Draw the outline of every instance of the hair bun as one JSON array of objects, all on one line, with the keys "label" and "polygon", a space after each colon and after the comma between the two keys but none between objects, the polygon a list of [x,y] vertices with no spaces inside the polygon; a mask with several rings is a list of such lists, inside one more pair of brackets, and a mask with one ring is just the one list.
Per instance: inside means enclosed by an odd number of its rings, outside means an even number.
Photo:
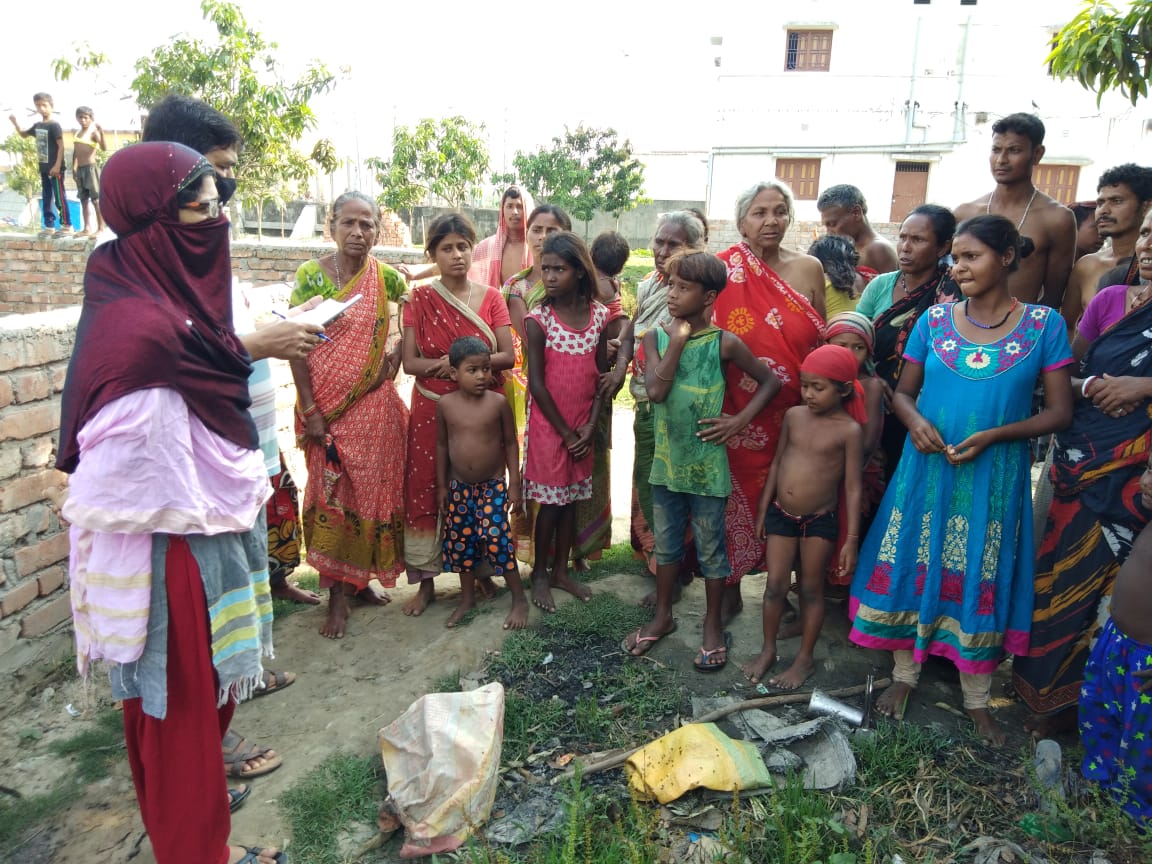
[{"label": "hair bun", "polygon": [[1021,236],[1018,246],[1018,255],[1020,259],[1028,258],[1035,250],[1035,244],[1031,238],[1026,236]]}]

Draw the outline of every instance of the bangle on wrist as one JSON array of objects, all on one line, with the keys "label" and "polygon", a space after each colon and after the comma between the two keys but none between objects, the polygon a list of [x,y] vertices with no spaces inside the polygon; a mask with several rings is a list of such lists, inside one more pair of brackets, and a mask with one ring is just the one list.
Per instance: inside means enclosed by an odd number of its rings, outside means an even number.
[{"label": "bangle on wrist", "polygon": [[315,402],[306,407],[298,407],[298,411],[302,417],[308,418],[319,411]]},{"label": "bangle on wrist", "polygon": [[658,367],[653,367],[653,372],[659,380],[670,383],[674,381],[674,377],[666,377],[660,374]]},{"label": "bangle on wrist", "polygon": [[1098,379],[1099,376],[1091,375],[1082,380],[1081,391],[1082,398],[1088,399],[1088,395],[1087,390],[1091,383]]}]

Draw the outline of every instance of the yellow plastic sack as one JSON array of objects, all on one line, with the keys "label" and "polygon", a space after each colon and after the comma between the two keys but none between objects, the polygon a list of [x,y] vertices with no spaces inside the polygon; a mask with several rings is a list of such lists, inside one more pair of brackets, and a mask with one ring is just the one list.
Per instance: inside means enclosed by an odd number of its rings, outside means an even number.
[{"label": "yellow plastic sack", "polygon": [[406,840],[399,854],[406,858],[453,851],[465,841],[473,828],[487,821],[495,796],[501,754],[505,699],[502,684],[494,683],[466,692],[428,694],[416,701],[404,714],[380,732],[380,746],[387,777],[389,805],[406,829]]},{"label": "yellow plastic sack", "polygon": [[730,739],[714,723],[686,725],[658,739],[631,756],[624,765],[630,788],[640,797],[654,800],[662,804],[676,800],[692,789],[701,788],[727,792],[763,788],[773,784],[759,751],[752,743]]}]

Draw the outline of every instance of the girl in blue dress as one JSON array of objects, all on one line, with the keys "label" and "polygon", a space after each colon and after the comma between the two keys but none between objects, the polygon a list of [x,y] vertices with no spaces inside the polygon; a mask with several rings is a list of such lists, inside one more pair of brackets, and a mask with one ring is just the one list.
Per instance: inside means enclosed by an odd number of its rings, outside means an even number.
[{"label": "girl in blue dress", "polygon": [[[851,591],[852,642],[894,652],[893,683],[876,704],[881,713],[901,718],[926,655],[948,657],[959,669],[965,709],[984,738],[1001,745],[1006,737],[988,710],[992,673],[1006,654],[1027,650],[1032,610],[1034,565],[1028,439],[1065,429],[1073,416],[1069,366],[1073,362],[1063,319],[1050,307],[1021,303],[1008,291],[1008,276],[1033,247],[1008,219],[986,214],[961,223],[953,241],[953,278],[966,299],[932,306],[920,317],[904,350],[905,363],[892,408],[909,431],[898,467],[862,548]],[[1030,405],[1038,378],[1045,392],[1043,409],[1033,416]]]}]

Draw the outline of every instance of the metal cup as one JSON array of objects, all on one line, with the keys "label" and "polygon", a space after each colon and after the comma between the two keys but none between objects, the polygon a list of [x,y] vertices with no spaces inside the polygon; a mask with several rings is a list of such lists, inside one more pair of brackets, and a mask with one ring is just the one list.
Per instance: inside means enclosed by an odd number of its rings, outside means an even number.
[{"label": "metal cup", "polygon": [[859,727],[863,721],[863,712],[859,709],[844,703],[817,689],[812,692],[807,712],[812,715],[824,715],[837,717],[853,726]]}]

